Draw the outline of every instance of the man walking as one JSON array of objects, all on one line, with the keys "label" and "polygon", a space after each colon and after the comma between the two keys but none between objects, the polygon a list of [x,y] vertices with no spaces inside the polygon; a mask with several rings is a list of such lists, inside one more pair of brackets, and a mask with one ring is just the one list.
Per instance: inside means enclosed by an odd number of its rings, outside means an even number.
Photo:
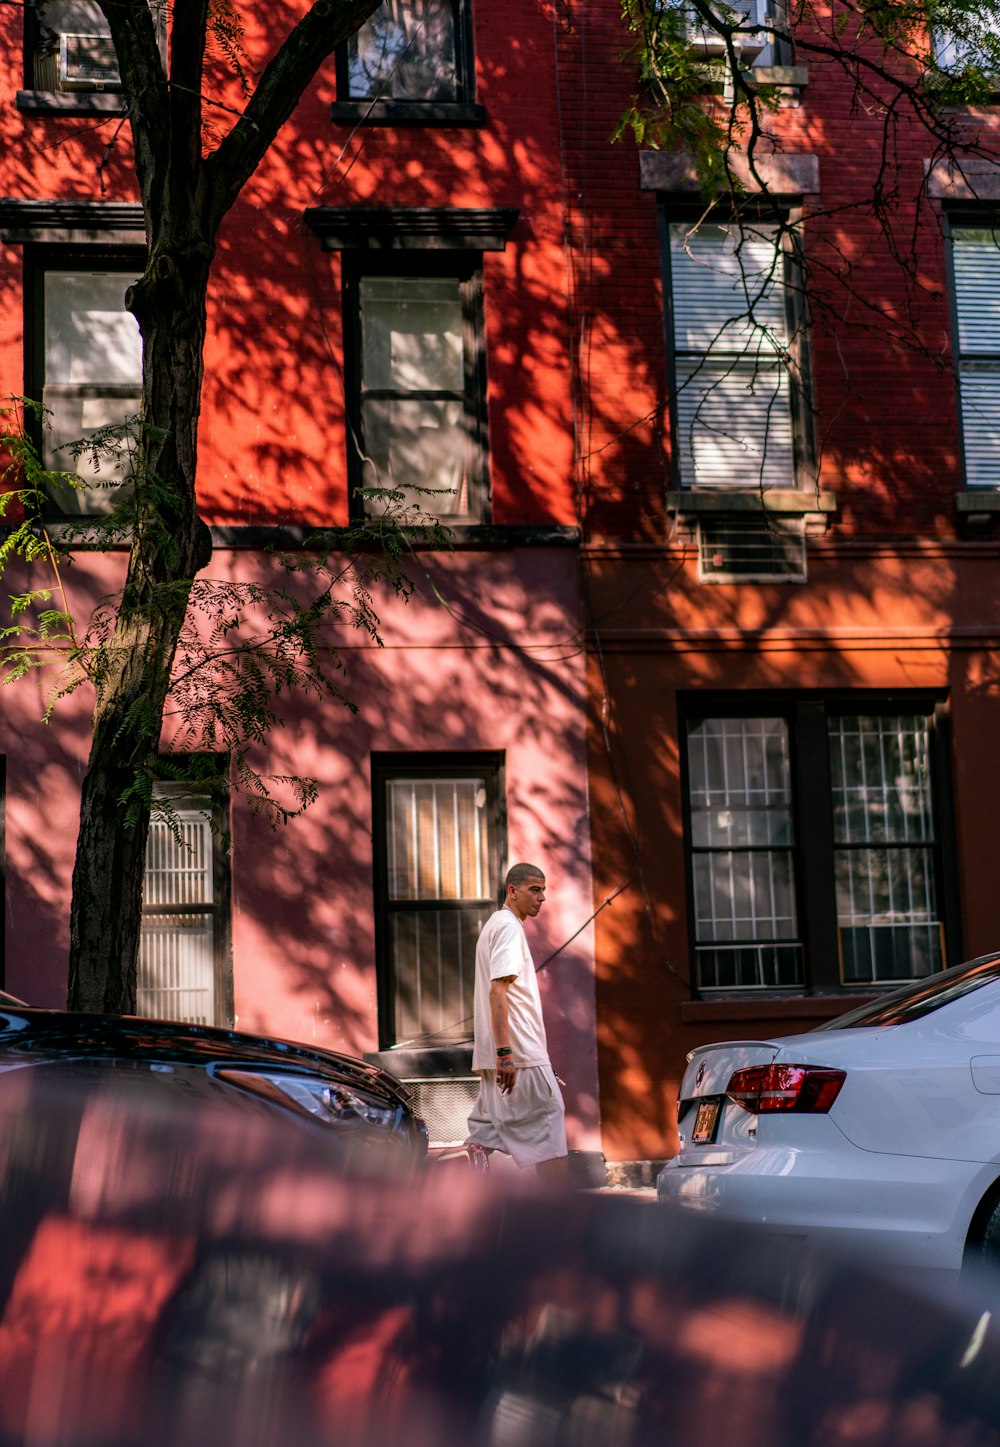
[{"label": "man walking", "polygon": [[511,867],[505,879],[505,904],[486,921],[476,947],[473,1070],[480,1074],[480,1091],[469,1118],[467,1143],[473,1156],[498,1150],[510,1155],[519,1168],[535,1167],[538,1174],[551,1181],[565,1182],[567,1161],[564,1100],[549,1060],[536,973],[524,928],[525,921],[538,915],[545,899],[545,878],[540,868],[521,862]]}]

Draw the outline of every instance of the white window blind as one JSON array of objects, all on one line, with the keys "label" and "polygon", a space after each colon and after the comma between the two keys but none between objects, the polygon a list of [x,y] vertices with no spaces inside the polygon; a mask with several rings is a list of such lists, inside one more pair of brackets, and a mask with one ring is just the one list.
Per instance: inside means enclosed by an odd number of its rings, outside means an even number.
[{"label": "white window blind", "polygon": [[748,232],[735,227],[703,225],[695,229],[679,223],[670,226],[670,260],[676,380],[676,412],[681,480],[684,486],[735,487],[794,487],[794,450],[783,256],[778,246],[776,228],[760,227]]},{"label": "white window blind", "polygon": [[216,960],[213,840],[208,814],[201,809],[174,807],[172,819],[154,818],[150,824],[145,867],[137,1006],[139,1015],[205,1024],[216,1024]]},{"label": "white window blind", "polygon": [[960,228],[953,230],[953,269],[958,336],[957,358],[966,486],[971,487],[1000,487],[1000,235],[988,228]]}]

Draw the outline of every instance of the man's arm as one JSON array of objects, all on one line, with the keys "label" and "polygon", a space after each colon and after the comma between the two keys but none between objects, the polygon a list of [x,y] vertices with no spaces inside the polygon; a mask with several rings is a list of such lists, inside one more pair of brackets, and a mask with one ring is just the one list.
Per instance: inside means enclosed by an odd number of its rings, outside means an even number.
[{"label": "man's arm", "polygon": [[[489,992],[489,1008],[495,1048],[510,1047],[508,1008],[507,996],[510,987],[517,976],[511,975],[490,980]],[[516,1072],[511,1055],[496,1059],[497,1080],[503,1094],[509,1093],[515,1083]]]}]

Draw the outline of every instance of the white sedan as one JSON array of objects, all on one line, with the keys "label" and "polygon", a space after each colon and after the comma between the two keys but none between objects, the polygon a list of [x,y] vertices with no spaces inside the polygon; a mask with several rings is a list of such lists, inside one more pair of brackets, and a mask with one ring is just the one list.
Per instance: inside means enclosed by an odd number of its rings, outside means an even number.
[{"label": "white sedan", "polygon": [[680,1149],[657,1177],[658,1200],[724,1219],[756,1222],[802,1241],[875,1258],[883,1267],[958,1270],[985,1259],[1000,1265],[1000,954],[992,954],[908,984],[809,1032],[781,1038],[723,1042],[691,1051],[681,1085],[678,1106]]}]

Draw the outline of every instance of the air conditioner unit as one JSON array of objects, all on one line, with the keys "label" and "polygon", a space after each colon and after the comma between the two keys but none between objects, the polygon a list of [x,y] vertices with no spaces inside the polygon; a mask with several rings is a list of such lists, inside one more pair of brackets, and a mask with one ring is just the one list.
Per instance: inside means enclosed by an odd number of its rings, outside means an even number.
[{"label": "air conditioner unit", "polygon": [[[724,58],[729,54],[726,37],[712,28],[698,11],[688,10],[687,28],[688,42],[694,51],[708,58]],[[733,35],[732,44],[743,66],[751,64],[755,57],[767,46],[769,38],[765,31],[756,31]],[[723,4],[712,9],[725,24],[741,25],[754,23],[758,6],[753,0],[743,0],[743,3]]]},{"label": "air conditioner unit", "polygon": [[109,35],[63,33],[60,37],[59,79],[61,89],[97,90],[122,88],[114,43]]},{"label": "air conditioner unit", "polygon": [[766,516],[752,519],[700,519],[698,523],[698,550],[699,580],[704,583],[805,582],[807,574],[805,532],[803,518]]}]

